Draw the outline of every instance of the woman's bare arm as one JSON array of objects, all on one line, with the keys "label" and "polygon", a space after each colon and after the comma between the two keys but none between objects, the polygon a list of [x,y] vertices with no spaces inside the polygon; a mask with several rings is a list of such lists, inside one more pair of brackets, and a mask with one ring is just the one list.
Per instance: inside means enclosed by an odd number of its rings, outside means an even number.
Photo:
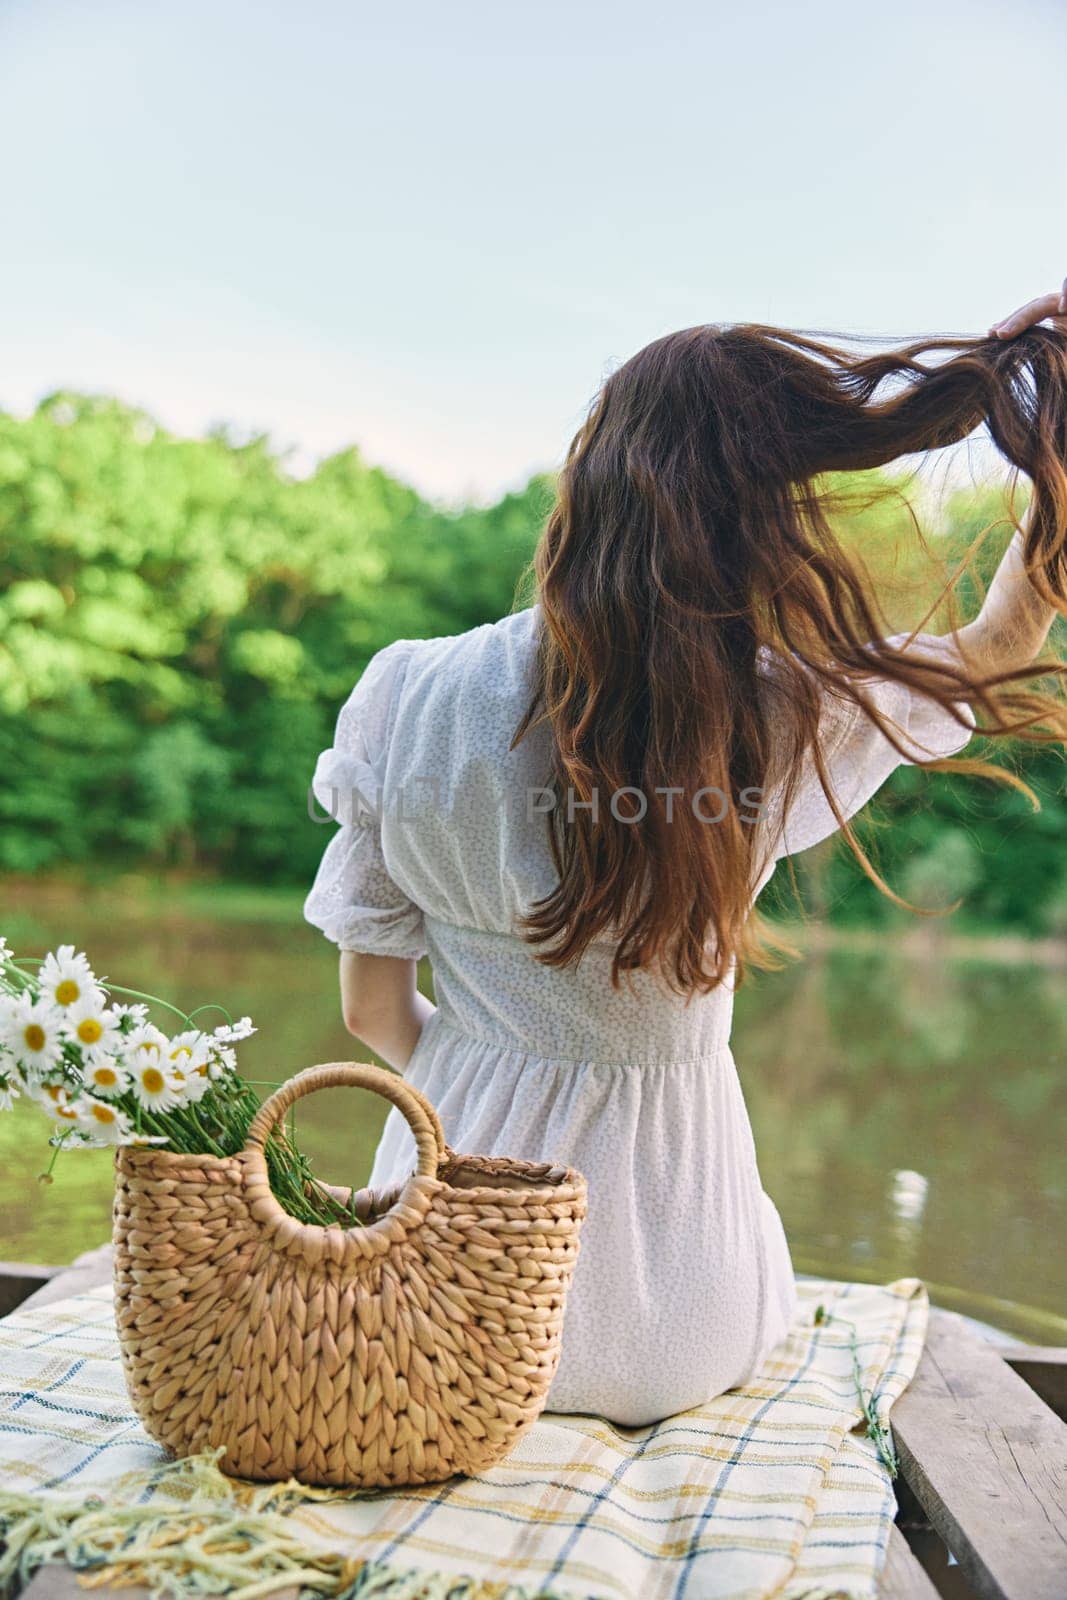
[{"label": "woman's bare arm", "polygon": [[417,988],[417,962],[409,959],[342,951],[340,958],[340,978],[343,1019],[347,1030],[390,1065],[401,1070],[407,1065],[424,1024],[436,1008]]},{"label": "woman's bare arm", "polygon": [[1027,575],[1022,532],[1016,532],[999,564],[977,619],[959,629],[957,635],[962,655],[982,674],[991,674],[1023,668],[1033,662],[1044,647],[1057,612],[1036,590]]},{"label": "woman's bare arm", "polygon": [[[993,674],[1026,667],[1037,658],[1044,646],[1057,613],[1035,589],[1026,572],[1023,533],[1016,532],[995,573],[978,616],[955,634],[962,654],[981,673]],[[1060,289],[1032,300],[989,329],[990,335],[1003,339],[1011,339],[1045,319],[1067,330],[1067,279]]]}]

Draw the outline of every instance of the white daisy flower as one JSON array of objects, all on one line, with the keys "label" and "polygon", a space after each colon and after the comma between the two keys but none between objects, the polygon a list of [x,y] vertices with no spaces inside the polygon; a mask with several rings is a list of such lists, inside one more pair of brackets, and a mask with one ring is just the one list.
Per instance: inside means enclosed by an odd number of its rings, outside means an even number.
[{"label": "white daisy flower", "polygon": [[41,996],[56,1006],[64,1008],[91,997],[97,992],[95,977],[84,954],[76,954],[74,945],[62,945],[54,952],[47,955],[39,970],[37,980]]},{"label": "white daisy flower", "polygon": [[178,1104],[181,1096],[179,1083],[166,1068],[162,1059],[151,1059],[143,1054],[138,1062],[130,1062],[130,1086],[137,1101],[145,1108],[157,1111],[168,1111]]},{"label": "white daisy flower", "polygon": [[34,1097],[51,1119],[61,1126],[74,1127],[78,1125],[80,1118],[80,1100],[71,1096],[67,1085],[61,1081],[40,1085],[34,1093]]},{"label": "white daisy flower", "polygon": [[123,1063],[115,1056],[98,1056],[83,1066],[82,1073],[86,1087],[96,1096],[112,1099],[122,1094],[130,1084],[129,1072]]},{"label": "white daisy flower", "polygon": [[127,1034],[147,1021],[148,1015],[148,1006],[141,1002],[131,1004],[112,1003],[111,1009],[116,1020],[116,1024]]},{"label": "white daisy flower", "polygon": [[183,1100],[190,1103],[198,1103],[210,1086],[208,1064],[211,1041],[197,1030],[193,1029],[177,1035],[168,1041],[165,1051],[167,1069]]},{"label": "white daisy flower", "polygon": [[165,1145],[169,1143],[169,1139],[165,1136],[152,1136],[144,1134],[131,1132],[121,1140],[123,1147],[140,1148]]},{"label": "white daisy flower", "polygon": [[41,1077],[61,1061],[62,1043],[61,1018],[54,1007],[43,999],[35,999],[25,991],[0,1009],[0,1037],[22,1071],[34,1077]]},{"label": "white daisy flower", "polygon": [[130,1075],[130,1085],[138,1101],[145,1107],[158,1110],[167,1110],[177,1104],[180,1097],[180,1088],[171,1071],[171,1063],[168,1058],[170,1042],[165,1034],[152,1023],[143,1023],[122,1039],[123,1062]]},{"label": "white daisy flower", "polygon": [[181,1068],[174,1069],[173,1077],[178,1085],[182,1101],[191,1104],[196,1104],[204,1097],[211,1087],[211,1080],[206,1070],[195,1070],[186,1075]]},{"label": "white daisy flower", "polygon": [[11,958],[12,952],[7,940],[4,936],[0,935],[0,965]]},{"label": "white daisy flower", "polygon": [[172,1070],[180,1070],[186,1077],[206,1064],[211,1050],[211,1040],[198,1030],[192,1029],[177,1035],[169,1040],[165,1052],[172,1065]]},{"label": "white daisy flower", "polygon": [[213,1037],[221,1043],[236,1043],[248,1038],[257,1031],[252,1022],[250,1017],[246,1016],[234,1023],[221,1025],[214,1030]]},{"label": "white daisy flower", "polygon": [[131,1120],[126,1114],[106,1101],[86,1096],[79,1104],[80,1127],[87,1133],[92,1144],[106,1146],[119,1144],[127,1138],[131,1131]]},{"label": "white daisy flower", "polygon": [[[79,1123],[66,1123],[58,1127],[48,1140],[49,1146],[68,1152],[73,1149],[89,1147],[91,1142],[88,1134]],[[47,1180],[50,1184],[53,1180],[49,1174]],[[40,1178],[43,1182],[46,1175],[40,1174]]]},{"label": "white daisy flower", "polygon": [[146,1022],[141,1022],[130,1032],[121,1036],[120,1043],[123,1058],[132,1071],[140,1064],[147,1062],[160,1065],[164,1060],[169,1041],[166,1034],[153,1024]]},{"label": "white daisy flower", "polygon": [[69,1040],[80,1046],[85,1061],[92,1061],[109,1054],[120,1048],[123,1038],[118,1028],[114,1012],[106,1008],[103,992],[97,989],[94,994],[71,1004],[63,1013],[62,1022]]},{"label": "white daisy flower", "polygon": [[236,1054],[232,1047],[222,1044],[215,1044],[212,1048],[206,1064],[206,1074],[210,1080],[217,1081],[228,1073],[236,1070]]}]

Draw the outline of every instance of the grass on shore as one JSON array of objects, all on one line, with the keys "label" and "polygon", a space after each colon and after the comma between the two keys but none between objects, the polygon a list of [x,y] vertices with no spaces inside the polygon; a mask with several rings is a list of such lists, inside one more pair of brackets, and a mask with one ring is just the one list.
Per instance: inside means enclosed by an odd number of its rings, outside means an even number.
[{"label": "grass on shore", "polygon": [[[80,872],[54,873],[38,878],[19,875],[0,876],[0,929],[14,944],[66,914],[76,904],[83,917],[106,916],[109,922],[163,921],[167,923],[200,922],[286,927],[302,926],[306,886],[253,884],[173,873],[142,871],[131,873],[104,870],[91,876]],[[959,912],[940,918],[923,918],[900,911],[880,925],[842,924],[819,918],[774,918],[772,924],[803,951],[883,948],[890,943],[903,954],[955,956],[1026,962],[1055,967],[1067,965],[1067,938],[1050,938],[973,922]]]}]

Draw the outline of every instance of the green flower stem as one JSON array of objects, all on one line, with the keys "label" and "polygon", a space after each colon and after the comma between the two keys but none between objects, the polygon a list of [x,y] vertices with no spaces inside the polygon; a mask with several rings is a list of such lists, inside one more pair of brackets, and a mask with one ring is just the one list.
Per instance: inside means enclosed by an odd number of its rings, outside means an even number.
[{"label": "green flower stem", "polygon": [[71,1130],[65,1129],[51,1140],[52,1152],[48,1167],[45,1172],[39,1175],[39,1181],[50,1184],[53,1180],[53,1171],[63,1145]]},{"label": "green flower stem", "polygon": [[201,1012],[207,1010],[215,1010],[221,1012],[227,1024],[232,1026],[233,1022],[232,1014],[225,1007],[218,1003],[209,1002],[196,1007],[189,1015],[189,1022]]},{"label": "green flower stem", "polygon": [[817,1325],[835,1321],[850,1330],[849,1337],[853,1374],[862,1411],[867,1423],[866,1434],[875,1444],[880,1458],[894,1480],[899,1474],[899,1464],[890,1433],[874,1409],[876,1395],[865,1396],[862,1383],[862,1369],[859,1356],[856,1324],[828,1311],[821,1303],[815,1310],[814,1320]]},{"label": "green flower stem", "polygon": [[[219,1082],[196,1104],[156,1113],[141,1107],[129,1091],[119,1102],[121,1108],[140,1114],[136,1131],[166,1137],[168,1150],[183,1154],[210,1154],[222,1160],[237,1154],[246,1142],[248,1129],[261,1103],[249,1080],[230,1076]],[[286,1211],[300,1221],[319,1226],[363,1226],[352,1206],[330,1196],[315,1179],[309,1161],[279,1129],[267,1141],[265,1152],[272,1191]]]},{"label": "green flower stem", "polygon": [[32,975],[22,971],[21,962],[25,961],[34,963],[39,966],[44,958],[14,958],[8,957],[0,961],[0,971],[18,980],[17,986],[11,987],[8,991],[13,994],[19,994],[32,985]]},{"label": "green flower stem", "polygon": [[98,980],[101,986],[111,993],[123,994],[136,999],[161,1006],[179,1017],[191,1027],[190,1017],[183,1011],[169,1002],[159,997],[128,987],[113,983],[109,980]]}]

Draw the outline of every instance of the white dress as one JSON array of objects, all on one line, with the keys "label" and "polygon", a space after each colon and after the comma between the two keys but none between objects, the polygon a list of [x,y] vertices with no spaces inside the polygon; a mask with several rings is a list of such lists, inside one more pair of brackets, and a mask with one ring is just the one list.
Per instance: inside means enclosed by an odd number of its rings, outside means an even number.
[{"label": "white dress", "polygon": [[[730,1047],[733,993],[725,986],[685,1004],[648,973],[613,991],[610,942],[592,946],[576,970],[546,969],[514,929],[514,918],[555,883],[542,806],[550,768],[547,728],[508,749],[532,688],[539,608],[535,606],[455,637],[398,641],[375,655],[339,715],[334,745],[319,758],[313,791],[340,826],[330,839],[305,908],[306,917],[342,949],[431,960],[437,1008],[423,1028],[405,1075],[436,1104],[450,1145],[461,1151],[571,1164],[588,1179],[589,1209],[565,1314],[560,1362],[547,1400],[550,1410],[595,1412],[626,1426],[642,1424],[694,1406],[743,1381],[785,1336],[797,1301],[791,1261],[779,1213],[762,1188],[748,1115]],[[823,749],[844,814],[855,814],[902,760],[869,719],[850,704],[825,695]],[[931,700],[883,680],[873,688],[880,705],[901,727],[918,759],[956,752],[970,732]],[[760,826],[772,826],[774,859],[824,839],[837,825],[812,769],[784,818],[768,802]],[[414,1141],[398,1110],[389,1112],[369,1182],[377,1188],[404,1178],[414,1165]]]}]

